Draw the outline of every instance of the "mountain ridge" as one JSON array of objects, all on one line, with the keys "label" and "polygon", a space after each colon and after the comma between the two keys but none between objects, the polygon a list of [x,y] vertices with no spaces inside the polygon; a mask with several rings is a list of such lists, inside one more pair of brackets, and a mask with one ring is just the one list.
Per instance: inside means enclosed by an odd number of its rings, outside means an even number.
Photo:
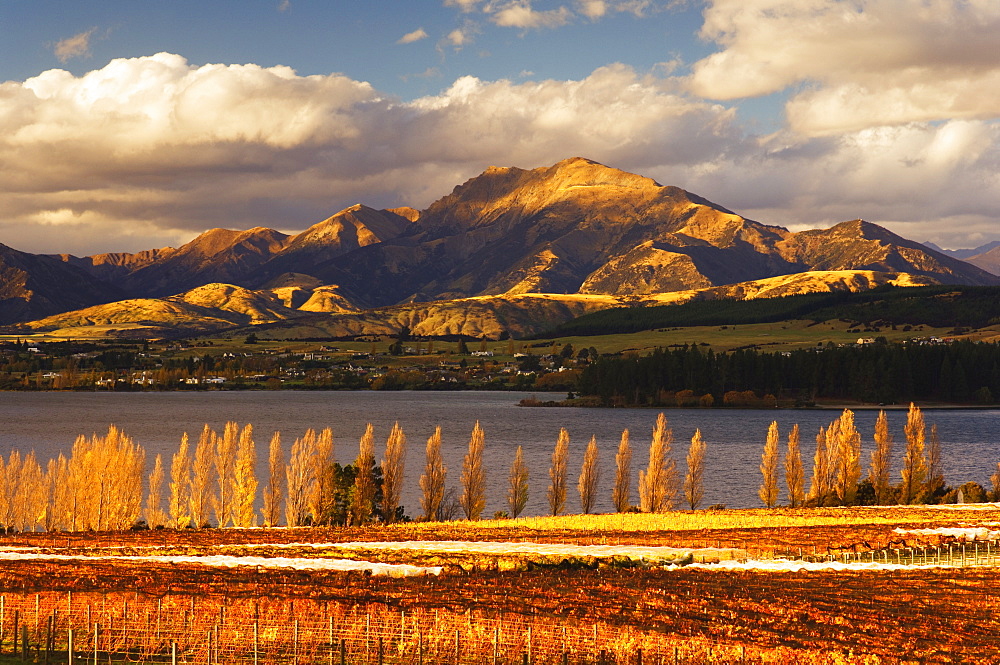
[{"label": "mountain ridge", "polygon": [[[209,284],[226,284],[252,291],[287,288],[277,300],[302,307],[309,299],[323,314],[483,297],[515,297],[530,294],[602,296],[610,300],[714,288],[809,272],[868,271],[957,284],[1000,284],[1000,277],[859,218],[832,227],[798,232],[748,219],[688,191],[577,156],[540,168],[490,167],[419,211],[409,207],[378,210],[356,203],[292,236],[264,226],[245,230],[211,229],[178,248],[164,248],[135,253],[52,258],[89,276],[90,296],[70,299],[85,307],[127,296],[137,299],[168,299]],[[33,308],[10,307],[0,324],[40,318]],[[49,282],[41,291],[55,293],[75,287],[72,278]],[[63,306],[54,304],[41,314],[47,317]],[[27,292],[12,297],[27,302]]]}]

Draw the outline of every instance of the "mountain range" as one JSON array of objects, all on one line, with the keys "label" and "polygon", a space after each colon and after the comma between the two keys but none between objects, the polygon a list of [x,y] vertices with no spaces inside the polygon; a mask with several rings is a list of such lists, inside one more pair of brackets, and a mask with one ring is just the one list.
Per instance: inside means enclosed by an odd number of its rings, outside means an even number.
[{"label": "mountain range", "polygon": [[525,334],[595,309],[623,305],[723,297],[760,297],[808,290],[863,289],[880,283],[1000,285],[1000,277],[972,264],[859,219],[800,233],[750,220],[685,190],[580,158],[533,170],[491,167],[421,211],[410,208],[377,210],[360,204],[347,208],[294,236],[261,226],[244,231],[212,229],[180,247],[91,256],[33,255],[0,246],[0,324],[19,324],[13,330],[162,337],[202,333],[253,325],[260,333],[280,337],[392,333],[404,325],[423,334],[497,335],[504,331]]}]

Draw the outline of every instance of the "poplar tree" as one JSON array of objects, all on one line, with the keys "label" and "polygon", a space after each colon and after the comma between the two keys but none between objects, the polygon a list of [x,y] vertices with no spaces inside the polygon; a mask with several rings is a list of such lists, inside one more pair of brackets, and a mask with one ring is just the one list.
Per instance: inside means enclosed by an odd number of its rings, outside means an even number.
[{"label": "poplar tree", "polygon": [[826,448],[826,429],[821,426],[816,436],[816,448],[814,456],[813,471],[808,495],[808,499],[818,506],[823,506],[826,498],[829,492],[827,467]]},{"label": "poplar tree", "polygon": [[631,507],[631,492],[630,494],[632,452],[629,440],[629,429],[623,429],[620,442],[616,456],[616,472],[615,483],[612,496],[612,501],[616,511],[620,513],[628,511]]},{"label": "poplar tree", "polygon": [[239,435],[232,484],[232,521],[234,526],[244,528],[256,526],[256,517],[254,507],[257,491],[258,483],[255,472],[256,466],[256,448],[252,432],[252,425],[248,423],[243,428]]},{"label": "poplar tree", "polygon": [[900,504],[912,504],[916,500],[926,478],[927,470],[924,451],[926,434],[923,416],[920,409],[911,403],[909,408],[905,430],[907,442],[901,473]]},{"label": "poplar tree", "polygon": [[189,452],[189,438],[186,431],[182,436],[178,452],[172,456],[169,489],[170,493],[168,506],[169,524],[173,529],[182,529],[187,527],[191,522],[191,460]]},{"label": "poplar tree", "polygon": [[555,516],[561,514],[564,508],[566,499],[569,434],[565,428],[561,428],[557,440],[551,459],[551,465],[549,470],[550,482],[547,493],[551,514]]},{"label": "poplar tree", "polygon": [[221,436],[214,436],[215,452],[214,462],[217,474],[216,493],[212,500],[218,528],[226,527],[232,520],[233,514],[233,481],[235,476],[236,456],[238,444],[239,428],[238,423],[230,421],[226,423]]},{"label": "poplar tree", "polygon": [[205,424],[199,438],[195,451],[191,477],[190,495],[191,507],[190,513],[193,525],[197,528],[205,526],[208,522],[212,488],[212,478],[211,473],[214,462],[213,431]]},{"label": "poplar tree", "polygon": [[332,429],[324,428],[315,439],[307,464],[310,465],[309,480],[305,490],[307,507],[312,526],[324,523],[327,519],[328,503],[332,499],[333,472],[332,468],[334,443]]},{"label": "poplar tree", "polygon": [[[53,517],[52,523],[56,529],[70,529],[73,511],[73,491],[72,487],[73,481],[70,471],[69,460],[61,452],[56,461],[54,483],[52,490],[52,500],[51,509]],[[2,467],[2,457],[0,457],[0,467]]]},{"label": "poplar tree", "polygon": [[427,442],[425,452],[426,456],[425,471],[420,480],[420,486],[422,491],[421,506],[425,521],[432,521],[438,518],[440,508],[444,498],[447,469],[443,462],[441,451],[441,429],[439,425]]},{"label": "poplar tree", "polygon": [[671,510],[675,502],[677,490],[676,483],[676,466],[670,455],[672,444],[672,430],[668,429],[665,415],[660,412],[654,427],[649,452],[649,462],[646,471],[640,470],[639,481],[640,506],[643,511],[661,513]]},{"label": "poplar tree", "polygon": [[523,511],[527,503],[529,488],[529,470],[524,461],[522,446],[518,445],[509,474],[508,501],[511,516],[516,519]]},{"label": "poplar tree", "polygon": [[763,478],[758,494],[767,508],[773,508],[778,502],[778,449],[779,433],[777,421],[773,421],[769,427],[764,448],[762,455],[760,469]]},{"label": "poplar tree", "polygon": [[927,470],[926,479],[921,496],[923,503],[932,503],[937,493],[943,489],[945,483],[941,466],[941,445],[936,424],[932,424],[930,428],[927,461]]},{"label": "poplar tree", "polygon": [[153,471],[151,473],[148,480],[148,488],[146,508],[146,521],[149,528],[153,529],[158,526],[162,526],[164,522],[164,516],[162,508],[162,493],[164,478],[164,472],[161,455],[158,454],[155,459]]},{"label": "poplar tree", "polygon": [[836,427],[837,441],[837,454],[836,493],[842,505],[854,505],[856,497],[857,488],[861,475],[861,445],[860,434],[856,428],[852,411],[845,409],[842,414]]},{"label": "poplar tree", "polygon": [[264,490],[262,514],[264,525],[270,527],[277,526],[281,516],[282,500],[284,492],[284,459],[280,431],[275,431],[271,438],[269,445],[268,471],[268,480]]},{"label": "poplar tree", "polygon": [[587,515],[592,511],[593,505],[597,497],[598,486],[600,479],[600,472],[596,436],[592,436],[586,449],[578,484],[582,512]]},{"label": "poplar tree", "polygon": [[287,495],[285,509],[286,523],[288,527],[296,527],[305,525],[309,517],[309,493],[315,481],[315,468],[314,459],[316,455],[317,438],[315,430],[309,428],[301,438],[296,438],[292,445],[289,463],[286,466]]},{"label": "poplar tree", "polygon": [[876,504],[885,505],[889,503],[891,491],[890,482],[890,474],[891,458],[894,442],[885,410],[880,410],[875,426],[874,437],[875,448],[872,452],[869,478],[875,492]]},{"label": "poplar tree", "polygon": [[486,498],[485,496],[486,488],[485,471],[483,467],[483,455],[485,436],[477,420],[469,442],[468,451],[463,460],[463,467],[461,476],[462,494],[460,498],[460,504],[468,520],[479,520],[485,507]]},{"label": "poplar tree", "polygon": [[[992,486],[992,494],[990,498],[993,502],[1000,501],[1000,462],[997,462],[996,469],[990,478]],[[0,463],[2,463],[2,457],[0,457]]]},{"label": "poplar tree", "polygon": [[405,453],[405,434],[397,421],[393,426],[387,440],[385,454],[381,464],[383,479],[383,507],[384,519],[386,523],[392,523],[396,517],[396,509],[399,504],[401,493],[404,473]]},{"label": "poplar tree", "polygon": [[786,454],[784,462],[786,484],[790,508],[801,507],[805,500],[804,471],[800,448],[800,439],[799,424],[794,424],[789,434]]},{"label": "poplar tree", "polygon": [[687,456],[687,473],[685,477],[683,487],[685,498],[691,510],[697,509],[704,495],[704,457],[706,445],[699,428],[695,430]]},{"label": "poplar tree", "polygon": [[359,443],[359,453],[355,462],[356,470],[355,481],[349,507],[350,522],[354,525],[362,525],[370,522],[374,511],[374,503],[376,491],[374,474],[375,458],[374,431],[372,423],[368,423]]}]

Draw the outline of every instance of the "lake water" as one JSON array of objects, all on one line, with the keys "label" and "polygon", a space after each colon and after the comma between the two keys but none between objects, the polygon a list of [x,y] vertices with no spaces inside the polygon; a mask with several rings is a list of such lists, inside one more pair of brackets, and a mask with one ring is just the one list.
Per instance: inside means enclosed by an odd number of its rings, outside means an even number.
[{"label": "lake water", "polygon": [[[419,516],[419,478],[423,471],[425,442],[438,424],[442,427],[442,451],[448,470],[448,485],[457,487],[471,429],[478,419],[486,434],[485,464],[489,486],[485,516],[506,508],[507,475],[516,447],[522,444],[531,474],[527,515],[546,514],[549,460],[561,426],[571,433],[567,512],[580,511],[576,482],[587,443],[594,434],[600,447],[602,475],[596,512],[610,511],[615,455],[622,430],[628,427],[633,450],[633,502],[638,502],[636,477],[648,460],[648,446],[657,411],[648,409],[522,408],[515,405],[526,393],[474,392],[274,392],[62,393],[0,393],[0,453],[35,451],[41,462],[70,450],[76,436],[104,432],[113,422],[145,448],[149,468],[156,454],[162,454],[167,468],[184,431],[196,439],[204,423],[220,431],[227,420],[253,424],[258,448],[258,478],[266,477],[267,445],[274,430],[281,431],[286,457],[294,439],[308,428],[333,428],[336,460],[347,464],[356,457],[359,439],[368,421],[375,425],[379,460],[391,425],[397,420],[407,435],[406,477],[402,500],[410,516]],[[759,507],[760,457],[770,421],[778,420],[783,445],[792,424],[799,423],[808,484],[816,432],[840,414],[834,411],[674,409],[665,412],[674,435],[673,456],[682,475],[688,446],[695,428],[700,428],[707,443],[704,506],[719,502],[731,507]],[[989,488],[989,478],[1000,459],[1000,410],[925,410],[925,421],[938,424],[946,480],[953,485],[973,479]],[[862,460],[867,471],[877,411],[856,411],[856,421],[863,438]],[[894,461],[898,468],[903,455],[905,410],[888,413],[896,442]]]}]

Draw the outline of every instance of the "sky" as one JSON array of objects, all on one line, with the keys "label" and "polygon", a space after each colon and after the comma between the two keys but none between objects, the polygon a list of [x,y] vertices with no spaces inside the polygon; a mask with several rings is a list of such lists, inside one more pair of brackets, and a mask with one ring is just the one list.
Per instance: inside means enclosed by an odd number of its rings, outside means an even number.
[{"label": "sky", "polygon": [[350,205],[424,207],[490,166],[543,167],[577,155],[680,187],[757,221],[803,231],[861,217],[909,238],[952,248],[975,247],[1000,237],[1000,2],[992,0],[311,0],[0,0],[0,243],[28,252],[87,254],[180,245],[206,229],[268,227],[295,233]]}]

